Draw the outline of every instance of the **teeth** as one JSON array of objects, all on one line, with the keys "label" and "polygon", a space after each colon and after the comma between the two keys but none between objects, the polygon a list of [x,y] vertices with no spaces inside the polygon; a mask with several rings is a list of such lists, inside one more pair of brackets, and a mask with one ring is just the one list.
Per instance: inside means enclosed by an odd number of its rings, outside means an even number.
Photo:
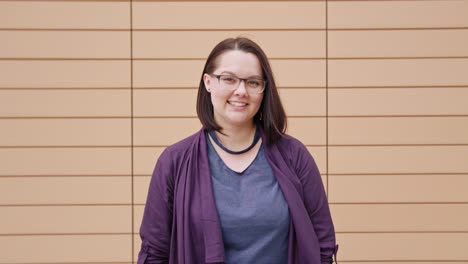
[{"label": "teeth", "polygon": [[229,102],[231,105],[236,106],[240,106],[238,107],[242,106],[246,106],[247,104],[246,103],[236,102]]}]

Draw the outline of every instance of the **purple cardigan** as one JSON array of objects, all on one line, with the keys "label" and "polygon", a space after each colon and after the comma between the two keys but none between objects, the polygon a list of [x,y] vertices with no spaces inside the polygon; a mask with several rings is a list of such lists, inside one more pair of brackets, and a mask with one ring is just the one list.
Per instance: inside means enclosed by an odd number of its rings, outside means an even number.
[{"label": "purple cardigan", "polygon": [[[158,160],[152,176],[140,232],[142,245],[138,258],[138,264],[151,263],[162,263],[177,264],[224,263],[224,248],[219,220],[215,204],[209,167],[205,134],[203,129],[193,135],[165,149]],[[296,139],[286,135],[276,144],[269,146],[265,145],[266,139],[263,133],[262,138],[267,158],[288,205],[292,221],[290,226],[288,260],[288,264],[309,264],[332,263],[332,256],[337,250],[334,228],[320,173],[312,157],[304,145]]]}]

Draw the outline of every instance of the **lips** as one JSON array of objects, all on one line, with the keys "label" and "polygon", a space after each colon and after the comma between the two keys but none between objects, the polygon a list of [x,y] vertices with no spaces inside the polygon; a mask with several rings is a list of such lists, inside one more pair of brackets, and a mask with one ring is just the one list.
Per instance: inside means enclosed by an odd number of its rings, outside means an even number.
[{"label": "lips", "polygon": [[228,104],[233,105],[231,106],[242,107],[247,106],[247,103],[241,102],[232,101],[228,101]]}]

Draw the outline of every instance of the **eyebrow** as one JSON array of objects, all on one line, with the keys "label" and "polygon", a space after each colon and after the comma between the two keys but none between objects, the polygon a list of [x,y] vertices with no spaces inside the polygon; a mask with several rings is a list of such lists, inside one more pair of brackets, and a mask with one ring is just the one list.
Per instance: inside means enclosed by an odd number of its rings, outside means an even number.
[{"label": "eyebrow", "polygon": [[[260,79],[264,79],[261,76],[257,75],[252,75],[248,77],[247,78],[247,79],[251,79],[253,78]],[[220,73],[223,74],[229,74],[234,76],[239,77],[238,75],[232,72],[228,71],[224,71]]]}]

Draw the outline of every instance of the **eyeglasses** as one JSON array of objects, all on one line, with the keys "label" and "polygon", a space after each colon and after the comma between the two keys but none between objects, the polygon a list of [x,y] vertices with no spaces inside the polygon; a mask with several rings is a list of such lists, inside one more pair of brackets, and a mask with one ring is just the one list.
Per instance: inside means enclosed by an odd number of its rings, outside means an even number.
[{"label": "eyeglasses", "polygon": [[217,78],[219,83],[222,87],[226,89],[233,90],[237,89],[242,81],[244,81],[245,87],[245,88],[249,94],[258,94],[263,92],[266,86],[267,81],[263,80],[264,79],[252,78],[241,78],[231,75],[223,74],[219,75],[211,74],[211,75],[216,77]]}]

